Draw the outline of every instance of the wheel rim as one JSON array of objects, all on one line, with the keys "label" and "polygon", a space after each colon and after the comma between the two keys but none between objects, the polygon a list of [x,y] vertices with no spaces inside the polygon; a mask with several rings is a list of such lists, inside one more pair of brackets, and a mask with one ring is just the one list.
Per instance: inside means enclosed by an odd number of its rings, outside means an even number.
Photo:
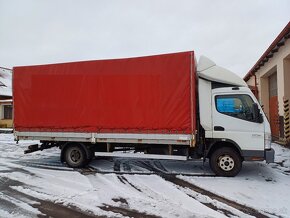
[{"label": "wheel rim", "polygon": [[221,169],[225,171],[229,171],[233,169],[235,165],[234,159],[231,156],[227,155],[223,155],[225,156],[221,156],[219,159],[219,160],[218,164]]},{"label": "wheel rim", "polygon": [[75,163],[79,162],[81,159],[81,152],[78,150],[75,149],[71,151],[70,156],[71,161]]}]

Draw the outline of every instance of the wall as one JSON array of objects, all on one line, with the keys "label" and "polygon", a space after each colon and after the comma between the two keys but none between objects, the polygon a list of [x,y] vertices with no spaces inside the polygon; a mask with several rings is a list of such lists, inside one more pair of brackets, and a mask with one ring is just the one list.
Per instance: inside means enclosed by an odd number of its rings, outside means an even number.
[{"label": "wall", "polygon": [[[272,74],[277,73],[277,84],[278,104],[279,126],[279,134],[280,139],[284,139],[284,107],[283,103],[284,98],[290,99],[290,39],[286,40],[284,45],[279,48],[278,52],[274,53],[273,57],[268,60],[256,73],[259,98],[259,100],[267,116],[269,117],[269,78]],[[254,76],[250,76],[252,77],[247,81],[247,84],[253,86],[254,82]]]},{"label": "wall", "polygon": [[0,103],[0,128],[12,128],[13,126],[13,120],[11,119],[3,119],[3,118],[4,114],[3,116],[4,111],[3,110],[3,105],[13,105],[10,103]]},{"label": "wall", "polygon": [[5,119],[1,119],[0,122],[0,128],[12,128],[13,126],[13,120],[7,119],[3,120]]},{"label": "wall", "polygon": [[[269,99],[268,80],[268,76],[269,76],[276,71],[277,73],[278,92],[279,110],[279,116],[283,116],[284,113],[283,108],[283,96],[290,96],[290,85],[288,85],[290,80],[289,71],[290,67],[289,62],[290,46],[290,40],[285,41],[285,45],[279,48],[278,52],[274,53],[273,57],[269,59],[269,61],[256,72],[258,89],[259,91],[259,99],[262,105],[264,105],[264,110],[268,115],[269,108]],[[247,80],[247,84],[252,85],[254,77],[253,75],[248,82]]]},{"label": "wall", "polygon": [[[284,90],[284,94],[285,98],[289,99],[290,101],[290,53],[284,60],[283,62],[284,66],[283,64],[284,70],[284,85],[285,83]],[[288,41],[290,41],[289,39]]]},{"label": "wall", "polygon": [[253,76],[251,76],[249,80],[248,79],[247,84],[251,86],[255,86],[255,77]]}]

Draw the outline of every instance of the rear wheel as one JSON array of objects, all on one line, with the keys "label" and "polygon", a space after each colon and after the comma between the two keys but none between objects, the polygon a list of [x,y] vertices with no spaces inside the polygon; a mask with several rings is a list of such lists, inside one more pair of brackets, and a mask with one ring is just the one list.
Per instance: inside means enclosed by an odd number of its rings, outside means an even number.
[{"label": "rear wheel", "polygon": [[235,150],[231,148],[226,147],[224,148],[220,148],[214,151],[210,157],[210,166],[212,170],[216,175],[221,176],[232,177],[237,175],[240,171],[242,167],[242,160],[240,156]]},{"label": "rear wheel", "polygon": [[75,168],[79,168],[83,167],[87,164],[88,160],[86,156],[86,154],[84,150],[81,145],[76,144],[72,144],[65,149],[64,153],[64,157],[65,161],[69,167]]}]

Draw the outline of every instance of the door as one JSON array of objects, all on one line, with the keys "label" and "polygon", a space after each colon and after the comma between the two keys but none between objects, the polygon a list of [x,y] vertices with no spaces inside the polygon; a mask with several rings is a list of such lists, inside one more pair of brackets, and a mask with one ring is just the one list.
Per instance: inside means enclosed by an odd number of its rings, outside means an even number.
[{"label": "door", "polygon": [[271,130],[273,137],[278,138],[279,138],[279,118],[278,105],[277,80],[277,73],[275,73],[270,76],[269,77],[269,118],[271,129]]},{"label": "door", "polygon": [[228,94],[224,93],[213,93],[213,101],[215,106],[212,107],[213,127],[213,138],[225,139],[230,140],[234,142],[243,150],[264,150],[264,123],[259,123],[254,121],[253,104],[254,102],[250,94],[232,93]]}]

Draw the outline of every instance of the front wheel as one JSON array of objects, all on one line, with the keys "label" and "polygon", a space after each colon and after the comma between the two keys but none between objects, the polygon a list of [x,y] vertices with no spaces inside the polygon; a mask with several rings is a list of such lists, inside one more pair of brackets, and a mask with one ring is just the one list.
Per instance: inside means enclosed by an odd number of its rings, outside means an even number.
[{"label": "front wheel", "polygon": [[220,176],[233,177],[237,175],[240,171],[242,167],[242,160],[240,156],[235,150],[231,148],[226,147],[224,148],[220,148],[216,150],[211,154],[210,159],[210,166],[212,170],[216,175]]}]

